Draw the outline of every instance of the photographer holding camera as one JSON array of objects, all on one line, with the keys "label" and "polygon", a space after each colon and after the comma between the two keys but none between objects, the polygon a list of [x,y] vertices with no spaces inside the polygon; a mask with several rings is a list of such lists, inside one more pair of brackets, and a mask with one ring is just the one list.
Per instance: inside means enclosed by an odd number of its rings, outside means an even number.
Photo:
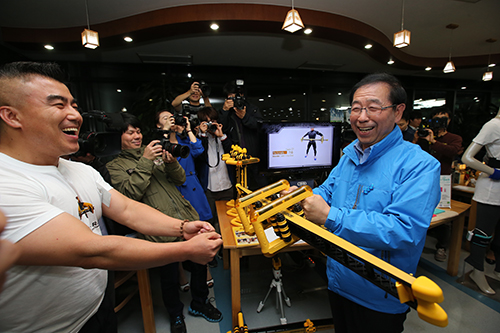
[{"label": "photographer holding camera", "polygon": [[[231,139],[232,143],[247,149],[248,154],[255,157],[260,157],[259,138],[260,125],[262,122],[262,117],[258,107],[250,103],[246,98],[244,84],[244,80],[236,80],[226,83],[223,89],[227,97],[222,108],[219,121],[223,126],[224,132]],[[252,189],[260,188],[266,185],[264,177],[258,177],[258,166],[256,164],[247,166],[249,186]]]},{"label": "photographer holding camera", "polygon": [[418,130],[418,143],[422,148],[436,158],[441,164],[441,175],[449,175],[452,173],[451,166],[455,157],[463,152],[462,141],[462,137],[447,131],[448,126],[451,120],[450,113],[448,109],[441,108],[433,112],[431,119],[429,122],[429,127]]},{"label": "photographer holding camera", "polygon": [[[177,112],[181,112],[183,108],[181,103],[185,100],[189,101],[188,102],[188,107],[191,115],[196,115],[199,110],[204,107],[210,107],[212,106],[209,99],[210,91],[210,87],[203,81],[198,82],[196,81],[191,84],[191,85],[189,90],[184,93],[179,95],[172,101],[172,105]],[[201,98],[203,98],[204,103],[203,105],[200,101]]]},{"label": "photographer holding camera", "polygon": [[198,166],[199,170],[198,174],[213,214],[214,227],[219,230],[217,213],[215,205],[215,201],[222,200],[229,200],[234,199],[234,188],[233,188],[235,172],[234,167],[227,165],[222,159],[222,154],[230,152],[232,143],[229,137],[223,131],[223,125],[218,122],[219,116],[218,112],[212,107],[206,107],[199,111],[198,115],[200,122],[200,136],[204,149],[198,160]]},{"label": "photographer holding camera", "polygon": [[[440,108],[433,112],[427,128],[419,128],[416,135],[418,136],[417,142],[421,148],[429,153],[439,161],[441,165],[441,175],[451,175],[452,171],[451,166],[454,158],[463,152],[462,141],[462,137],[458,135],[448,132],[447,129],[451,119],[449,110],[445,108]],[[448,246],[451,232],[451,228],[449,224],[445,224],[434,229],[437,240],[435,258],[438,261],[445,261],[447,257],[446,250]]]},{"label": "photographer holding camera", "polygon": [[[199,216],[193,206],[184,198],[176,187],[185,183],[186,177],[184,170],[175,157],[159,144],[161,140],[154,140],[146,146],[142,146],[141,124],[135,116],[123,113],[124,123],[122,130],[122,152],[113,160],[106,165],[111,176],[112,185],[119,191],[130,198],[144,203],[156,209],[169,216],[188,221],[198,220]],[[163,301],[169,314],[172,332],[186,332],[183,311],[183,305],[179,296],[179,263],[175,262],[160,267],[160,275]],[[191,289],[192,299],[189,309],[189,313],[196,316],[203,316],[207,321],[216,322],[222,320],[222,314],[208,301],[207,270],[206,265],[201,265],[193,262],[190,264],[191,270]],[[143,235],[146,240],[159,243],[178,242],[181,238]],[[162,115],[166,118],[162,128],[170,128],[174,125],[172,116],[168,113]],[[163,121],[160,113],[159,124]]]}]

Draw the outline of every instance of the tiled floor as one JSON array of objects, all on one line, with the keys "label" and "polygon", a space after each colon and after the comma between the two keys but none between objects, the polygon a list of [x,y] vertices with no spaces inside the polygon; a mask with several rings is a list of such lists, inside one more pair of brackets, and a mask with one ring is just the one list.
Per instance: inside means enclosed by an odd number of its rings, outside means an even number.
[{"label": "tiled floor", "polygon": [[[411,310],[405,323],[405,332],[415,333],[422,332],[430,333],[467,332],[496,333],[500,332],[500,298],[483,295],[468,279],[464,283],[457,277],[451,277],[446,274],[446,262],[441,263],[434,260],[433,255],[434,240],[429,237],[421,259],[417,275],[425,275],[441,287],[445,296],[442,306],[449,316],[449,325],[444,328],[434,326],[419,319],[416,311]],[[328,317],[330,311],[324,287],[324,280],[316,268],[312,268],[302,260],[293,259],[287,255],[282,255],[282,282],[287,295],[290,299],[291,307],[284,306],[285,316],[288,323],[301,323],[308,318],[313,321]],[[241,275],[242,289],[242,308],[246,322],[250,330],[280,325],[280,314],[276,308],[276,288],[273,288],[261,312],[256,312],[259,302],[263,300],[270,287],[272,276],[271,260],[260,256],[255,256],[242,263]],[[225,333],[231,330],[230,283],[229,271],[224,271],[220,260],[218,267],[211,270],[215,281],[215,286],[210,292],[215,304],[225,316],[221,323],[210,323],[199,317],[192,317],[186,313],[190,298],[189,293],[181,293],[185,306],[186,323],[188,332]],[[137,297],[119,313],[119,333],[132,333],[143,332],[139,301]],[[161,300],[157,275],[153,269],[151,275],[157,333],[170,332],[169,320]],[[491,279],[491,285],[500,293],[500,281]],[[464,250],[458,276],[462,276],[463,260],[467,254]],[[486,264],[486,274],[492,276],[493,267]],[[321,332],[334,332],[333,328]]]}]

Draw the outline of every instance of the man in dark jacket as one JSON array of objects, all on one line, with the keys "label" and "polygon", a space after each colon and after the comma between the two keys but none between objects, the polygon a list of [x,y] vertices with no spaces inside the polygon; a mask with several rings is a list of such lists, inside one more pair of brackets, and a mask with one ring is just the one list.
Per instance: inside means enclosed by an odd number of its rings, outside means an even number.
[{"label": "man in dark jacket", "polygon": [[[259,134],[262,117],[258,107],[250,103],[246,98],[244,89],[243,80],[234,80],[225,84],[224,88],[224,92],[226,99],[220,113],[219,121],[223,126],[223,130],[234,144],[247,149],[247,153],[254,157],[260,157]],[[247,167],[249,187],[253,190],[267,185],[263,177],[259,177],[258,172],[258,165],[254,164]]]},{"label": "man in dark jacket", "polygon": [[[447,131],[448,126],[451,120],[451,115],[449,110],[445,108],[440,108],[433,112],[429,127],[425,129],[429,135],[419,138],[417,142],[422,148],[429,153],[439,161],[441,165],[441,175],[451,175],[452,171],[451,167],[453,161],[458,155],[463,153],[462,141],[462,137],[456,134],[451,133]],[[451,228],[450,224],[443,224],[432,231],[436,234],[437,242],[436,247],[435,260],[442,262],[447,259],[446,247],[448,247],[451,234]]]}]

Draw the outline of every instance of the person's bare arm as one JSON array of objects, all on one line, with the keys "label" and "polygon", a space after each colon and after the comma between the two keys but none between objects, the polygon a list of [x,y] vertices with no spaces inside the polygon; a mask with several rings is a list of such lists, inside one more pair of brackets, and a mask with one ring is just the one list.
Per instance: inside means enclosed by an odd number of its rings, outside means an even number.
[{"label": "person's bare arm", "polygon": [[[108,217],[115,221],[143,234],[155,236],[181,236],[180,229],[182,221],[171,217],[147,205],[131,199],[113,189],[110,190],[111,198],[110,206],[102,205],[103,211],[103,215]],[[214,231],[213,227],[207,222],[199,221],[195,221],[184,224],[183,229],[184,232],[183,237],[189,239],[200,232],[210,232]]]},{"label": "person's bare arm", "polygon": [[203,102],[205,107],[212,107],[210,100],[208,96],[206,96],[202,93]]},{"label": "person's bare arm", "polygon": [[176,111],[181,111],[182,107],[182,101],[188,99],[190,95],[198,91],[201,93],[198,82],[193,82],[191,85],[189,90],[184,93],[179,95],[172,101],[172,105]]},{"label": "person's bare arm", "polygon": [[212,259],[222,242],[218,234],[212,232],[202,233],[185,242],[165,243],[157,243],[121,236],[102,236],[95,234],[83,223],[74,217],[66,213],[62,213],[28,235],[17,243],[21,248],[21,255],[15,264],[22,265],[72,266],[86,268],[96,268],[116,270],[124,270],[141,269],[164,265],[169,263],[187,260],[191,260],[204,265]]},{"label": "person's bare arm", "polygon": [[179,95],[172,101],[172,105],[177,112],[181,111],[182,107],[182,101],[183,101],[188,98],[191,94],[191,91],[188,91],[184,93]]}]

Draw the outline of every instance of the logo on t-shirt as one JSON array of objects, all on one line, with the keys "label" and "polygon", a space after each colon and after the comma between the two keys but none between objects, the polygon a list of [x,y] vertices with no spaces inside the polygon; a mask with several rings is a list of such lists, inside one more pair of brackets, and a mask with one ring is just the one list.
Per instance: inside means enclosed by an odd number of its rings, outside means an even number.
[{"label": "logo on t-shirt", "polygon": [[90,203],[82,202],[78,196],[76,198],[78,202],[78,209],[80,220],[83,215],[85,215],[88,219],[87,212],[94,213],[94,206]]}]

